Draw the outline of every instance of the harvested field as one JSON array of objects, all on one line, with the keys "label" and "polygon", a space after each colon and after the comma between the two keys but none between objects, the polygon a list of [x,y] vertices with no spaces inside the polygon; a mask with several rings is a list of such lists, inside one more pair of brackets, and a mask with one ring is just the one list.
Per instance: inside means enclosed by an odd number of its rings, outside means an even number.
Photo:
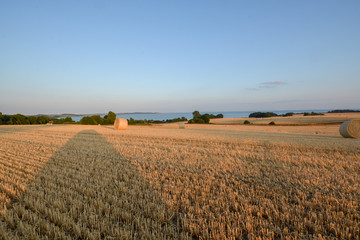
[{"label": "harvested field", "polygon": [[256,129],[238,130],[231,127],[193,125],[181,130],[170,125],[150,126],[129,126],[127,131],[116,131],[111,126],[67,126],[0,127],[0,239],[229,239],[286,238],[290,239],[319,238],[360,239],[360,139],[345,139],[331,131],[320,136],[307,132],[268,132]]},{"label": "harvested field", "polygon": [[211,119],[211,123],[216,124],[243,124],[244,121],[247,120],[254,124],[265,125],[272,121],[278,124],[283,125],[288,125],[292,126],[293,125],[297,126],[302,125],[310,125],[339,124],[346,121],[353,119],[360,119],[360,113],[325,113],[324,115],[312,116],[303,116],[303,114],[296,114],[292,116],[288,117],[280,117],[258,118],[233,118],[215,119]]}]

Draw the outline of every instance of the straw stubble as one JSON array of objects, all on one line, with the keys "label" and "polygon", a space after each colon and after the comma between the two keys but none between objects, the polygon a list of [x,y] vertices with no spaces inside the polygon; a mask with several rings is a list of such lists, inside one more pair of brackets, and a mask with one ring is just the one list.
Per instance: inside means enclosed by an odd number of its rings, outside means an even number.
[{"label": "straw stubble", "polygon": [[82,126],[53,126],[48,130],[24,131],[20,134],[0,134],[0,203],[4,206],[0,215],[0,239],[220,239],[312,239],[317,238],[358,239],[360,228],[359,224],[360,180],[359,174],[360,160],[357,147],[342,149],[332,147],[305,145],[294,143],[285,144],[257,141],[239,141],[230,136],[213,138],[208,134],[177,129],[160,129],[142,126],[130,128],[126,131],[115,131],[106,127]]}]

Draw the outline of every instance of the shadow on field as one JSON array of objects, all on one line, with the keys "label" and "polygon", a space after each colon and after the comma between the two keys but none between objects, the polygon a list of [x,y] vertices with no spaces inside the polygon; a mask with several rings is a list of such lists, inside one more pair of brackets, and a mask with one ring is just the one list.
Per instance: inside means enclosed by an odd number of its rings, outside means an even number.
[{"label": "shadow on field", "polygon": [[143,178],[125,157],[121,156],[116,149],[94,130],[84,130],[73,137],[59,150],[55,153],[39,172],[21,196],[14,198],[7,206],[6,212],[0,216],[0,239],[29,239],[38,238],[61,239],[171,239],[187,238],[181,231],[180,221],[164,205],[160,197],[146,182]]}]

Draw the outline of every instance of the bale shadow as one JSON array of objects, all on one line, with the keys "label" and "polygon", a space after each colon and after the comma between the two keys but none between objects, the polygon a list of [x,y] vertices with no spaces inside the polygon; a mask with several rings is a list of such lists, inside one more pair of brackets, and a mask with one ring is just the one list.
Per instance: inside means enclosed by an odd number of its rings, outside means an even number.
[{"label": "bale shadow", "polygon": [[18,197],[13,198],[7,206],[7,210],[0,217],[0,239],[35,239],[39,238],[60,239],[188,239],[188,235],[182,231],[181,221],[164,205],[161,198],[131,164],[129,160],[119,154],[116,149],[94,130],[84,130],[73,137],[59,150],[55,153],[38,173],[31,184],[27,186],[25,192]]},{"label": "bale shadow", "polygon": [[104,128],[115,130],[114,127],[115,126],[101,126]]}]

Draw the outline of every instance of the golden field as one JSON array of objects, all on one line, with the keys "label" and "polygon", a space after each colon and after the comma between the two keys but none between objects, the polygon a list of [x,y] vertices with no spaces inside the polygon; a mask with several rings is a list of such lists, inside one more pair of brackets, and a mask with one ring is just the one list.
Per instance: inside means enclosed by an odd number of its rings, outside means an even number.
[{"label": "golden field", "polygon": [[360,139],[343,139],[338,132],[339,125],[285,126],[252,126],[220,123],[208,125],[187,125],[185,129],[178,129],[177,124],[168,124],[148,126],[131,126],[125,131],[117,131],[109,126],[83,126],[77,125],[45,126],[0,126],[0,239],[280,239],[360,239]]}]

